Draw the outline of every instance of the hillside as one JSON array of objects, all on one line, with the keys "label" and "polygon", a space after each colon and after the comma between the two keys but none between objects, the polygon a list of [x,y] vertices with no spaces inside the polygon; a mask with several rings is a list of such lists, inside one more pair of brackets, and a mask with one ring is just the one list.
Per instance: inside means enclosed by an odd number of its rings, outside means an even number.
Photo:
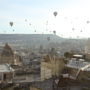
[{"label": "hillside", "polygon": [[[5,44],[7,42],[11,44],[20,45],[26,45],[30,46],[35,45],[33,46],[38,45],[36,46],[41,45],[47,45],[49,43],[59,43],[63,41],[64,39],[56,35],[50,34],[0,34],[0,42],[1,44]],[[49,37],[49,41],[48,39]]]},{"label": "hillside", "polygon": [[82,52],[85,48],[85,44],[86,46],[87,39],[67,39],[69,38],[65,39],[67,38],[62,38],[56,35],[50,34],[0,34],[0,45],[3,46],[7,41],[13,48],[18,47],[17,49],[21,47],[29,48],[33,49],[31,48],[35,49],[33,48],[40,48],[41,44],[44,48],[56,47],[54,48],[60,48],[57,50],[60,50],[60,52],[71,51],[69,50],[81,51],[82,49]]}]

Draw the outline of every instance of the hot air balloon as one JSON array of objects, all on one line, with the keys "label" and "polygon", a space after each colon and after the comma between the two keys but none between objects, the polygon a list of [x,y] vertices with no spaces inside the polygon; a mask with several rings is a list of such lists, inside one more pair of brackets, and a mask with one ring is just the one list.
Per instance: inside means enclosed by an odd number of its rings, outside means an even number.
[{"label": "hot air balloon", "polygon": [[6,31],[3,32],[6,33]]},{"label": "hot air balloon", "polygon": [[68,19],[68,17],[63,17],[66,19]]},{"label": "hot air balloon", "polygon": [[76,28],[72,28],[73,32],[75,29]]},{"label": "hot air balloon", "polygon": [[13,33],[15,31],[13,28]]},{"label": "hot air balloon", "polygon": [[90,23],[88,20],[87,23],[87,24]]},{"label": "hot air balloon", "polygon": [[11,27],[13,26],[13,22],[11,22],[9,23]]},{"label": "hot air balloon", "polygon": [[47,40],[50,41],[50,37],[47,37]]},{"label": "hot air balloon", "polygon": [[80,36],[77,36],[77,40],[79,37]]},{"label": "hot air balloon", "polygon": [[48,31],[48,29],[45,30]]},{"label": "hot air balloon", "polygon": [[82,31],[83,30],[79,31],[82,32]]},{"label": "hot air balloon", "polygon": [[57,16],[57,12],[56,11],[52,14],[56,17]]},{"label": "hot air balloon", "polygon": [[29,25],[31,26],[31,22]]},{"label": "hot air balloon", "polygon": [[61,37],[63,37],[63,34],[61,34]]},{"label": "hot air balloon", "polygon": [[27,19],[25,19],[25,22],[27,22]]},{"label": "hot air balloon", "polygon": [[46,25],[48,25],[48,21],[46,21]]},{"label": "hot air balloon", "polygon": [[56,34],[56,31],[53,31],[54,34]]}]

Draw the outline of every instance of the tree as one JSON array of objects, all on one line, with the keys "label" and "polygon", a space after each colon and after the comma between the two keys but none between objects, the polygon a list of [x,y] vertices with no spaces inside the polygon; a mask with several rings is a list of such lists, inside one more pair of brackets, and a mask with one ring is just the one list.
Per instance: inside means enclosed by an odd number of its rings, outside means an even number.
[{"label": "tree", "polygon": [[65,52],[64,55],[64,57],[68,58],[72,58],[73,57],[73,53],[69,52]]}]

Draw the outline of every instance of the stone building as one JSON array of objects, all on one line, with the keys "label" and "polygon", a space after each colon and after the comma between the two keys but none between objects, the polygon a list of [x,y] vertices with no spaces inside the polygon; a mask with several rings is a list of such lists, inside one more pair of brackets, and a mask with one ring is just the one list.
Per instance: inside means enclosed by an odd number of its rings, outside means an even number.
[{"label": "stone building", "polygon": [[17,64],[21,64],[20,60],[20,56],[18,54],[17,56],[17,52],[16,54],[8,44],[7,42],[3,48],[2,52],[0,54],[0,64],[7,64],[5,63],[13,65]]},{"label": "stone building", "polygon": [[42,61],[41,64],[41,80],[43,80],[48,79],[53,77],[51,76],[59,76],[63,69],[64,69],[65,65],[64,61],[62,60],[64,59],[60,59],[56,57],[51,57],[50,55],[50,58],[48,54],[45,58],[45,61]]},{"label": "stone building", "polygon": [[14,69],[9,66],[11,65],[7,64],[3,64],[1,65],[0,63],[0,84],[5,82],[6,83],[12,83],[12,81],[14,77]]},{"label": "stone building", "polygon": [[84,80],[88,80],[90,76],[90,62],[87,62],[83,59],[78,59],[78,60],[75,58],[71,58],[71,61],[70,59],[66,66],[67,70],[67,72],[65,72],[72,76],[72,78],[73,78],[77,79],[81,81]]}]

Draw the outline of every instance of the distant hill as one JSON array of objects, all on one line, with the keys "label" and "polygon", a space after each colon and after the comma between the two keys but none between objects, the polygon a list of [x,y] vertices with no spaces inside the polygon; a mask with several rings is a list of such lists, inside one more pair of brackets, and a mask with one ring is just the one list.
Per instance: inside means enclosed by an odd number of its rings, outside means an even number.
[{"label": "distant hill", "polygon": [[72,39],[66,38],[68,39],[60,37],[56,35],[50,34],[0,34],[0,45],[3,46],[6,42],[10,44],[13,48],[16,47],[20,47],[18,48],[22,47],[26,47],[27,49],[27,47],[31,49],[34,48],[32,49],[37,48],[38,48],[42,45],[43,47],[48,48],[53,47],[58,48],[59,51],[65,53],[63,52],[73,50],[80,51],[80,50],[84,51],[87,40],[88,39]]},{"label": "distant hill", "polygon": [[[59,43],[63,41],[64,39],[56,35],[50,34],[0,34],[0,42],[1,44],[5,44],[7,42],[11,44],[20,45],[26,45],[30,46],[35,45],[33,46],[37,45],[36,46],[44,45],[44,46],[48,44],[49,43]],[[49,37],[49,41],[48,39]]]}]

